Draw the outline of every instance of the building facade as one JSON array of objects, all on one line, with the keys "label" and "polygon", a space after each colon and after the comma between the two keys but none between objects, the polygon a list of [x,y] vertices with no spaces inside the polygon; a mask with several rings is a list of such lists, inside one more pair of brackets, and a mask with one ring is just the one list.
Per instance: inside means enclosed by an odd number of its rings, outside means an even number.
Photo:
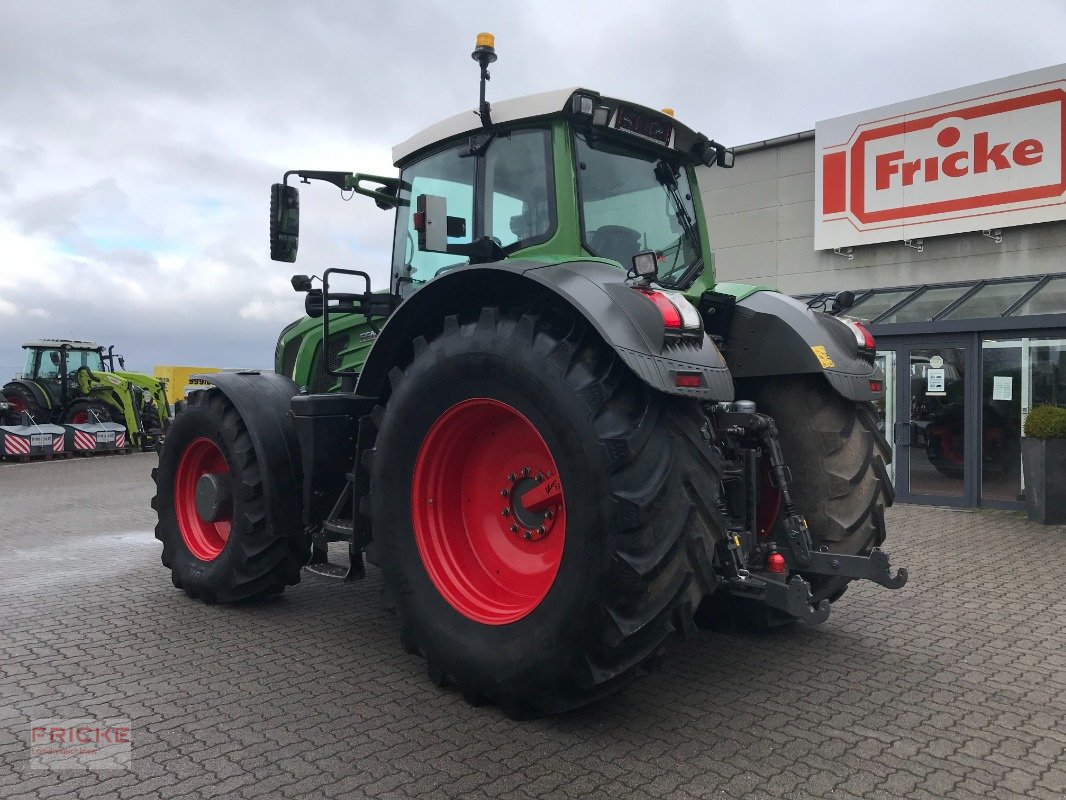
[{"label": "building facade", "polygon": [[903,501],[947,505],[1017,508],[1024,498],[1020,440],[1026,413],[1041,402],[1066,406],[1066,114],[1066,64],[816,124],[817,129],[737,147],[734,170],[707,169],[700,178],[718,280],[765,284],[819,306],[841,290],[855,291],[856,301],[848,315],[867,322],[878,343],[878,356],[887,381],[881,419],[894,450],[893,469],[898,494]]}]

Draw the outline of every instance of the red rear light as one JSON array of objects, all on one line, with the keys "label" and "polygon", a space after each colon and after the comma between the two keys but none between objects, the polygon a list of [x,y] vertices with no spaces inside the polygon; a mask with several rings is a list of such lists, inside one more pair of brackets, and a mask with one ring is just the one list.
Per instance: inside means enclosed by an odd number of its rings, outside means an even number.
[{"label": "red rear light", "polygon": [[882,380],[871,379],[869,383],[871,392],[879,392],[883,391],[884,387]]},{"label": "red rear light", "polygon": [[702,376],[698,373],[676,373],[675,378],[675,386],[686,388],[699,388],[702,384]]},{"label": "red rear light", "polygon": [[874,337],[872,335],[866,327],[860,323],[856,322],[855,324],[863,336],[863,345],[865,349],[874,350],[876,346]]},{"label": "red rear light", "polygon": [[876,347],[874,338],[867,328],[858,321],[848,318],[841,319],[852,331],[856,339],[857,345],[861,348],[873,351]]},{"label": "red rear light", "polygon": [[638,291],[654,303],[662,316],[664,327],[674,330],[681,330],[683,326],[681,313],[667,297],[661,292],[649,289],[638,289]]}]

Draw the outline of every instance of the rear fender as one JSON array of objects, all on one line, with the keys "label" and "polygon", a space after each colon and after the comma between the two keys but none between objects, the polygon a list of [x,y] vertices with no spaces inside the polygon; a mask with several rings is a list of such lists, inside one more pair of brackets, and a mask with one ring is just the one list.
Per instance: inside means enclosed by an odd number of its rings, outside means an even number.
[{"label": "rear fender", "polygon": [[301,486],[302,474],[299,443],[290,405],[299,388],[290,380],[277,374],[249,371],[205,374],[192,376],[218,388],[238,411],[246,427],[256,454],[263,483],[267,528],[279,536],[295,535],[303,531]]},{"label": "rear fender", "polygon": [[870,379],[875,369],[873,364],[860,356],[853,332],[842,322],[824,313],[811,311],[804,303],[777,292],[759,291],[737,302],[723,352],[734,379],[810,373],[822,374],[839,394],[851,400],[860,401],[874,400],[877,395],[870,390]]},{"label": "rear fender", "polygon": [[[391,367],[408,363],[412,357],[412,343],[419,335],[429,337],[439,333],[444,316],[476,313],[481,307],[523,304],[558,305],[580,314],[643,382],[661,392],[707,400],[733,400],[733,385],[725,361],[709,336],[678,344],[666,339],[661,317],[654,306],[625,283],[625,274],[619,268],[597,261],[578,261],[547,265],[533,262],[508,262],[474,265],[456,269],[431,281],[401,304],[385,324],[365,363],[356,390],[359,395],[381,396]],[[676,372],[698,372],[702,377],[701,387],[687,388],[675,386]]]},{"label": "rear fender", "polygon": [[52,401],[48,393],[39,385],[33,381],[26,379],[21,379],[17,378],[8,382],[7,385],[16,384],[22,386],[28,390],[34,398],[36,403],[43,408],[50,409],[53,405]]}]

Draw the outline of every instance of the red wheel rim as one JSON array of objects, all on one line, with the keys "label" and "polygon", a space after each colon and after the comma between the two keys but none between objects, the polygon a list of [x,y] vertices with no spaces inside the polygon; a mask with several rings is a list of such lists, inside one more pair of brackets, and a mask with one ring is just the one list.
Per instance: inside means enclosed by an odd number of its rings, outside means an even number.
[{"label": "red wheel rim", "polygon": [[89,417],[87,412],[84,411],[76,413],[72,418],[71,421],[74,424],[83,424],[89,422]]},{"label": "red wheel rim", "polygon": [[176,473],[174,491],[174,502],[178,526],[185,544],[192,555],[202,561],[212,561],[223,551],[229,538],[233,513],[218,521],[210,522],[201,519],[196,507],[196,490],[198,481],[204,474],[218,474],[229,475],[229,468],[221,451],[215,442],[205,437],[200,437],[193,440],[182,453]]},{"label": "red wheel rim", "polygon": [[414,534],[423,564],[434,586],[449,604],[468,619],[500,626],[523,618],[537,607],[553,585],[562,559],[566,526],[564,497],[558,469],[542,436],[525,416],[506,403],[488,398],[471,398],[452,406],[433,424],[422,443],[414,468],[411,499]]}]

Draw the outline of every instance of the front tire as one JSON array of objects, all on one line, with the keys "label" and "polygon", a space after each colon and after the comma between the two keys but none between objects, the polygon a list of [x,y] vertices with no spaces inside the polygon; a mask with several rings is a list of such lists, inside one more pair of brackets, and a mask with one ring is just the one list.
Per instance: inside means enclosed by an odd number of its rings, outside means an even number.
[{"label": "front tire", "polygon": [[[151,504],[159,516],[154,535],[163,543],[162,564],[171,570],[173,584],[191,597],[210,602],[237,602],[277,593],[298,582],[311,545],[301,531],[271,533],[265,515],[262,474],[248,431],[238,411],[218,389],[212,389],[192,394],[187,410],[176,420],[159,453],[159,467],[153,472],[157,493]],[[209,503],[196,499],[201,480],[208,480],[209,488],[216,487]]]},{"label": "front tire", "polygon": [[[398,606],[404,648],[424,656],[434,682],[455,684],[471,702],[496,701],[511,715],[526,716],[570,710],[620,689],[648,668],[664,649],[693,631],[693,611],[715,583],[710,564],[721,529],[719,464],[707,443],[706,421],[695,402],[655,393],[637,379],[585,323],[553,312],[501,313],[486,307],[478,320],[445,319],[440,336],[416,340],[414,360],[405,371],[392,370],[393,391],[381,418],[372,465],[372,520],[385,581]],[[537,491],[545,497],[526,502]]]},{"label": "front tire", "polygon": [[63,413],[62,422],[70,424],[84,424],[95,423],[98,418],[100,422],[112,422],[125,423],[121,415],[113,407],[102,401],[94,399],[78,399],[71,402]]}]

